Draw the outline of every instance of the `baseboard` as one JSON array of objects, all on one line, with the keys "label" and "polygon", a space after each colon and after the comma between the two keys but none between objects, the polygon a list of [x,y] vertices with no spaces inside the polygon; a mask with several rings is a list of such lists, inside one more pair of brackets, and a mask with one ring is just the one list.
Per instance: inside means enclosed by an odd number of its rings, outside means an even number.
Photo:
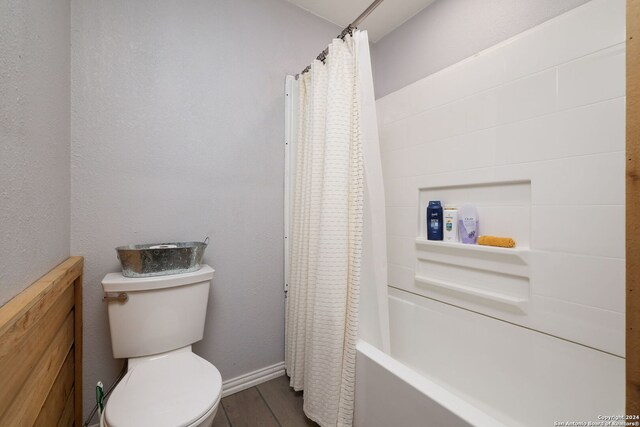
[{"label": "baseboard", "polygon": [[[285,368],[284,361],[276,364],[262,368],[234,378],[224,381],[222,385],[222,397],[225,397],[252,387],[283,375],[285,374]],[[94,424],[88,427],[99,427],[98,423]]]},{"label": "baseboard", "polygon": [[285,370],[284,361],[276,364],[262,368],[252,372],[224,381],[222,387],[222,397],[225,397],[278,377],[285,374]]}]

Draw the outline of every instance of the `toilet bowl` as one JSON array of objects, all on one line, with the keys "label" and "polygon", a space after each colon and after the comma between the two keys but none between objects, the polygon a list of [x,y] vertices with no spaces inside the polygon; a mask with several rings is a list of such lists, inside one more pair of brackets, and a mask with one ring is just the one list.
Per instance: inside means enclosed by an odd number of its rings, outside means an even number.
[{"label": "toilet bowl", "polygon": [[[211,427],[221,398],[222,384],[221,375],[214,365],[192,352],[191,344],[202,339],[210,283],[214,270],[204,264],[197,272],[166,276],[143,278],[127,278],[118,273],[111,273],[104,277],[102,284],[107,301],[113,353],[116,358],[128,358],[128,371],[109,396],[100,421],[102,427]],[[119,298],[108,298],[115,295]]]},{"label": "toilet bowl", "polygon": [[103,418],[105,427],[138,426],[170,427],[187,426],[197,426],[206,427],[210,426],[219,405],[222,387],[222,381],[219,371],[209,362],[194,354],[189,346],[181,349],[154,356],[130,359],[128,371],[111,395],[105,407]]}]

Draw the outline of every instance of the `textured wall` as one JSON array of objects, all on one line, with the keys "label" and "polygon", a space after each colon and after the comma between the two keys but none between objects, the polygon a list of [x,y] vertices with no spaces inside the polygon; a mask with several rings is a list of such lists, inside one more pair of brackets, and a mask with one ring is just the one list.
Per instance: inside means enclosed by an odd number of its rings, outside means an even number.
[{"label": "textured wall", "polygon": [[510,37],[549,19],[588,1],[588,0],[438,0],[374,45],[374,75],[376,96],[381,97],[457,62]]},{"label": "textured wall", "polygon": [[120,365],[112,359],[106,310],[101,300],[100,280],[106,273],[119,270],[114,247],[122,244],[212,238],[204,260],[216,270],[210,297],[205,338],[194,349],[217,366],[225,380],[282,361],[284,321],[283,276],[283,190],[284,76],[301,70],[337,33],[336,27],[282,0],[111,1],[108,6],[97,0],[72,1],[72,253],[86,256],[85,287],[85,408],[94,403],[93,386],[98,379],[111,383]]},{"label": "textured wall", "polygon": [[70,103],[69,98],[70,31],[69,14],[69,0],[27,2],[16,0],[0,1],[0,236],[0,305],[2,305],[69,255],[69,207],[70,203],[69,150]]}]

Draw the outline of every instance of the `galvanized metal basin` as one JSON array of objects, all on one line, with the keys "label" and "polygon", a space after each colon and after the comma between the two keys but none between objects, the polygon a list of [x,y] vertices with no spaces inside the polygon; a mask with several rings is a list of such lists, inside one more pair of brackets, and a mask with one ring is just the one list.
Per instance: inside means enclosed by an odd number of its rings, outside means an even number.
[{"label": "galvanized metal basin", "polygon": [[199,270],[202,258],[210,238],[206,238],[204,242],[179,242],[121,246],[116,248],[118,258],[122,266],[122,274],[126,277],[146,277],[167,275],[184,273]]}]

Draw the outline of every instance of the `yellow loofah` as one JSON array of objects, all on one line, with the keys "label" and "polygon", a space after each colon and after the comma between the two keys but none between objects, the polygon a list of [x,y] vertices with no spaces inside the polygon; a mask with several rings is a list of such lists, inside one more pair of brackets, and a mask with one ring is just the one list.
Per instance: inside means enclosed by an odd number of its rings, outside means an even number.
[{"label": "yellow loofah", "polygon": [[516,246],[516,242],[511,238],[506,237],[486,236],[480,236],[476,242],[480,245],[491,246],[507,248],[513,248]]}]

